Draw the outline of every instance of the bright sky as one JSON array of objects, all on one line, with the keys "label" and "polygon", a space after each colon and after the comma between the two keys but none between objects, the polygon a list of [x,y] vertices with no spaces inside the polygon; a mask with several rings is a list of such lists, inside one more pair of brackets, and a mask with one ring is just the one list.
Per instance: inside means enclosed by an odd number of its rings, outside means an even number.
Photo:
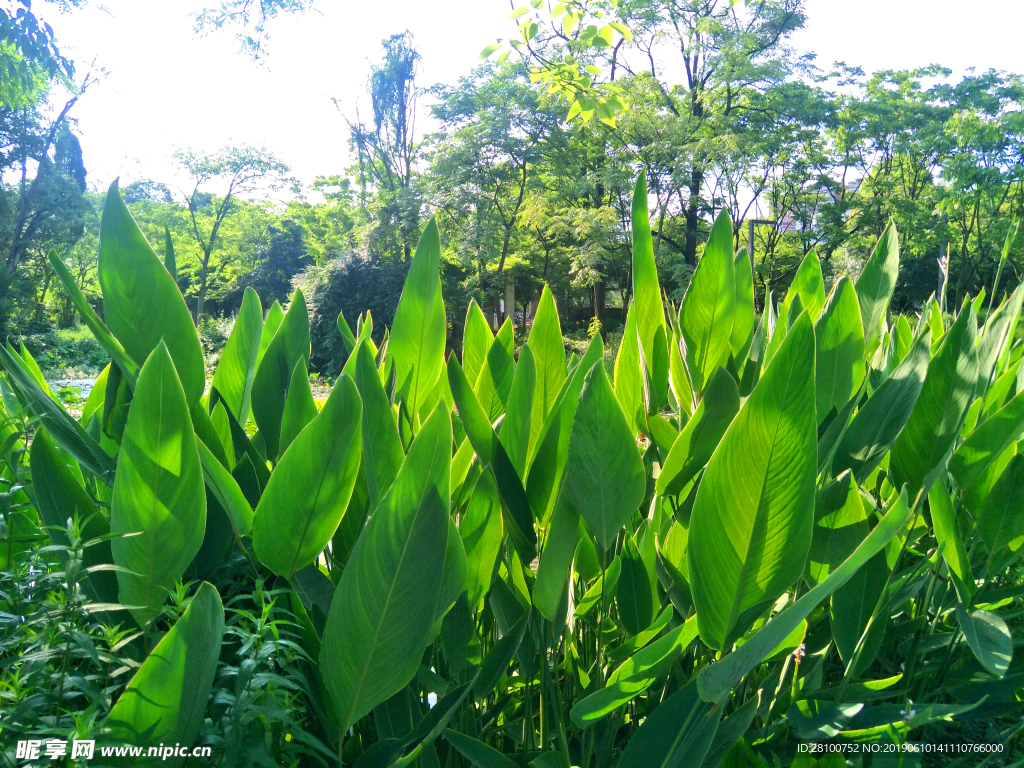
[{"label": "bright sky", "polygon": [[[318,0],[315,12],[274,21],[267,64],[262,67],[237,54],[234,38],[226,33],[197,38],[188,13],[216,0],[103,0],[105,11],[93,8],[65,15],[47,14],[64,49],[84,74],[92,60],[107,73],[74,108],[91,185],[104,187],[119,174],[123,183],[142,178],[175,183],[176,177],[170,156],[177,147],[211,151],[228,144],[263,145],[292,167],[294,175],[308,185],[315,176],[342,172],[349,163],[345,118],[370,112],[365,87],[371,63],[379,60],[381,39],[409,28],[422,52],[420,83],[452,82],[475,66],[480,49],[496,38],[514,33],[507,0],[379,0],[369,3]],[[959,0],[807,0],[809,24],[794,40],[799,49],[816,52],[821,67],[840,60],[870,70],[940,63],[960,72],[970,67],[1024,71],[1018,36],[1024,25],[1024,4],[1016,0],[983,0],[969,5]]]}]

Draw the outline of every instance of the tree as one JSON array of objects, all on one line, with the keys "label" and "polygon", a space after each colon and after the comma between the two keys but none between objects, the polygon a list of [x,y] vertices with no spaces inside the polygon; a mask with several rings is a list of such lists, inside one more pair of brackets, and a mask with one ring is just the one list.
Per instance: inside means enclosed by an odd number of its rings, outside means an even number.
[{"label": "tree", "polygon": [[[203,314],[209,280],[211,258],[218,243],[218,236],[223,223],[236,207],[236,199],[239,194],[251,193],[260,189],[277,191],[293,180],[286,176],[290,169],[266,150],[249,147],[231,147],[210,155],[198,153],[191,150],[175,152],[175,160],[194,180],[193,190],[184,196],[189,215],[191,234],[201,253],[199,260],[199,281],[194,316],[197,325]],[[203,189],[213,181],[227,187],[219,199]]]},{"label": "tree", "polygon": [[313,6],[313,0],[222,0],[218,8],[206,8],[195,14],[195,30],[198,34],[206,35],[215,30],[234,29],[240,52],[256,62],[266,57],[269,38],[268,23],[280,14],[293,14],[305,12]]},{"label": "tree", "polygon": [[370,254],[397,256],[407,261],[419,232],[421,199],[415,184],[415,170],[419,149],[416,138],[416,113],[418,93],[416,78],[420,55],[414,46],[412,34],[407,31],[382,41],[384,52],[382,63],[372,67],[368,87],[373,113],[372,125],[365,125],[357,115],[355,121],[349,121],[350,143],[357,156],[360,201],[377,225],[368,242]]}]

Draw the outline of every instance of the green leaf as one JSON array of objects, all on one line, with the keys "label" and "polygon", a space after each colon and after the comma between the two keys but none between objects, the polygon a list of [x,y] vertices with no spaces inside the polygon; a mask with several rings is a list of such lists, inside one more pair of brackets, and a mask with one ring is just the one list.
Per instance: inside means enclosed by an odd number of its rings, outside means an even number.
[{"label": "green leaf", "polygon": [[966,489],[979,477],[1012,445],[1024,436],[1024,390],[1015,396],[1000,409],[974,430],[951,456],[948,469],[961,489]]},{"label": "green leaf", "polygon": [[644,496],[645,484],[645,471],[632,431],[616,399],[603,365],[595,365],[587,374],[574,419],[568,449],[564,480],[569,501],[581,513],[602,547],[609,548],[621,528],[636,511]]},{"label": "green leaf", "polygon": [[354,381],[362,401],[362,458],[367,487],[371,502],[371,509],[377,506],[398,474],[405,457],[393,411],[376,366],[370,342],[367,338],[359,343],[355,351]]},{"label": "green leaf", "polygon": [[654,618],[654,609],[651,579],[638,549],[632,537],[626,535],[621,556],[622,568],[616,592],[616,601],[619,611],[619,618],[623,626],[630,635],[634,636],[649,627]]},{"label": "green leaf", "polygon": [[822,581],[854,552],[870,530],[857,484],[852,474],[847,470],[834,481],[827,484],[816,492],[815,503],[815,521],[805,577],[811,587]]},{"label": "green leaf", "polygon": [[1021,283],[1008,300],[995,311],[988,320],[978,340],[978,361],[979,373],[976,391],[980,394],[986,390],[997,373],[997,366],[1009,346],[1013,343],[1024,300],[1024,283]]},{"label": "green leaf", "polygon": [[355,350],[357,342],[349,324],[345,318],[344,313],[340,310],[336,323],[347,355],[352,355]]},{"label": "green leaf", "polygon": [[855,284],[863,326],[865,340],[875,336],[885,315],[896,284],[899,268],[899,239],[895,224],[889,223],[877,243],[872,256],[865,265]]},{"label": "green leaf", "polygon": [[621,571],[621,560],[617,555],[580,600],[574,612],[576,619],[584,616],[599,603],[603,600],[610,601],[615,592]]},{"label": "green leaf", "polygon": [[673,443],[657,481],[656,490],[659,495],[678,495],[706,464],[710,459],[740,407],[739,393],[735,380],[724,368],[718,368],[705,390],[704,395],[689,421]]},{"label": "green leaf", "polygon": [[360,464],[362,404],[355,386],[349,376],[341,376],[320,413],[298,436],[282,457],[263,493],[255,513],[253,532],[253,546],[257,558],[274,572],[289,579],[299,569],[313,562],[336,531],[350,500]]},{"label": "green leaf", "polygon": [[636,314],[636,325],[644,357],[648,361],[653,360],[656,331],[660,327],[665,334],[665,316],[655,260],[649,217],[646,172],[641,172],[636,183],[631,205],[633,306]]},{"label": "green leaf", "polygon": [[266,446],[267,459],[276,460],[282,452],[279,448],[286,396],[295,367],[301,362],[303,369],[307,368],[310,351],[309,318],[305,300],[301,291],[297,290],[288,311],[262,356],[252,387],[252,413]]},{"label": "green leaf", "polygon": [[723,210],[714,223],[708,242],[685,294],[680,310],[679,321],[686,352],[686,363],[694,392],[700,392],[714,371],[726,362],[731,351],[731,338],[735,309],[736,296],[732,222],[727,211]]},{"label": "green leaf", "polygon": [[[63,547],[69,546],[70,542],[64,528],[68,527],[68,521],[77,517],[80,522],[81,538],[83,542],[102,539],[83,550],[82,567],[88,568],[113,562],[109,540],[103,539],[110,531],[109,524],[77,479],[44,428],[38,428],[33,437],[30,449],[30,468],[36,506],[41,520],[54,544]],[[94,602],[111,604],[118,602],[118,587],[115,574],[110,571],[99,571],[91,574],[81,585]],[[66,551],[58,550],[57,554],[65,566],[68,558]]]},{"label": "green leaf", "polygon": [[104,450],[66,410],[38,386],[33,376],[25,369],[24,362],[7,348],[0,344],[0,359],[7,376],[7,384],[16,387],[19,399],[24,407],[39,420],[40,426],[45,427],[54,441],[70,454],[84,467],[108,484],[113,483],[115,463]]},{"label": "green leaf", "polygon": [[130,606],[137,622],[143,627],[160,612],[169,590],[182,575],[202,545],[206,523],[206,499],[198,448],[186,399],[166,345],[159,343],[141,369],[119,454],[111,504],[110,532],[124,536],[111,542],[114,563],[126,570],[117,572],[122,605]]},{"label": "green leaf", "polygon": [[697,680],[692,681],[659,704],[653,713],[649,714],[627,744],[618,764],[618,768],[699,768],[710,747],[718,726],[721,713],[721,704],[708,703],[699,697]]},{"label": "green leaf", "polygon": [[629,658],[612,672],[605,687],[585,697],[572,708],[570,714],[574,723],[581,728],[587,728],[647,690],[656,682],[667,675],[681,655],[697,636],[697,620],[692,616],[686,623],[677,627],[658,640]]},{"label": "green leaf", "polygon": [[414,678],[434,626],[447,548],[451,442],[451,423],[445,407],[439,404],[414,440],[396,480],[362,532],[350,556],[334,596],[323,637],[320,663],[326,684],[344,730],[383,701],[399,691]]},{"label": "green leaf", "polygon": [[459,418],[465,429],[468,437],[482,464],[492,469],[502,504],[502,512],[505,525],[513,542],[522,555],[532,561],[535,552],[536,536],[533,526],[533,511],[521,481],[504,448],[496,436],[470,387],[465,375],[453,353],[447,364],[448,377]]},{"label": "green leaf", "polygon": [[799,296],[802,306],[810,315],[812,322],[816,323],[825,303],[825,291],[820,262],[816,254],[813,250],[805,256],[797,270],[790,287],[790,292],[787,296],[787,300],[791,301],[790,296]]},{"label": "green leaf", "polygon": [[814,414],[814,337],[810,319],[805,315],[796,321],[769,367],[730,426],[703,475],[692,513],[687,552],[690,581],[703,641],[715,649],[726,649],[749,628],[755,617],[776,600],[801,575],[811,542],[816,468],[816,424]]},{"label": "green leaf", "polygon": [[525,344],[520,353],[507,403],[506,412],[498,431],[498,436],[512,464],[520,478],[525,478],[530,444],[531,423],[537,375],[534,356],[529,346]]},{"label": "green leaf", "polygon": [[48,253],[48,260],[66,293],[82,320],[102,347],[133,383],[136,380],[139,368],[124,349],[121,344],[110,332],[107,327],[98,316],[78,286],[77,282],[56,252],[52,250]]},{"label": "green leaf", "polygon": [[266,352],[281,326],[285,318],[285,314],[279,302],[276,299],[268,311],[262,328],[259,351],[257,357],[257,371]]},{"label": "green leaf", "polygon": [[281,454],[285,453],[295,438],[317,415],[317,408],[312,393],[305,361],[300,359],[296,364],[292,372],[286,396],[284,409],[282,415],[281,430],[278,450]]},{"label": "green leaf", "polygon": [[444,733],[445,737],[462,756],[473,765],[482,768],[519,768],[519,764],[492,747],[474,738],[451,729],[446,729]]},{"label": "green leaf", "polygon": [[467,309],[463,339],[462,366],[471,385],[475,385],[486,360],[489,351],[494,339],[494,335],[483,313],[475,299],[471,299]]},{"label": "green leaf", "polygon": [[177,281],[177,268],[175,254],[169,228],[165,224],[165,246],[164,263],[168,272],[175,281]]},{"label": "green leaf", "polygon": [[736,254],[734,261],[735,287],[736,294],[733,323],[730,339],[730,347],[733,357],[740,363],[747,358],[753,338],[756,318],[752,269],[750,257],[746,249],[742,247]]},{"label": "green leaf", "polygon": [[[848,582],[834,592],[831,599],[830,622],[833,637],[841,658],[847,666],[851,665],[858,643],[867,628],[873,612],[886,587],[889,575],[885,552],[879,552],[867,561],[851,578]],[[886,623],[883,615],[869,630],[857,661],[857,666],[852,672],[856,675],[862,674],[873,661],[882,642]],[[862,529],[867,532],[867,525]]]},{"label": "green leaf", "polygon": [[1024,455],[1018,454],[1012,456],[987,495],[983,498],[977,520],[978,527],[981,537],[989,551],[989,563],[993,562],[995,555],[1024,534]]},{"label": "green leaf", "polygon": [[533,413],[531,421],[531,458],[544,424],[555,405],[562,387],[567,377],[567,371],[565,349],[556,305],[549,287],[545,284],[540,298],[528,341],[529,346],[534,355],[537,371]]},{"label": "green leaf", "polygon": [[961,604],[957,604],[956,609],[957,620],[966,641],[979,663],[989,672],[999,678],[1003,678],[1010,666],[1014,643],[1009,629],[1004,621],[994,612],[983,610],[977,610],[968,614]]},{"label": "green leaf", "polygon": [[955,587],[962,603],[969,605],[971,597],[976,589],[970,562],[960,533],[952,501],[943,481],[938,481],[932,485],[928,495],[931,514],[937,544],[948,567]]},{"label": "green leaf", "polygon": [[614,392],[619,403],[632,430],[647,432],[647,407],[645,393],[645,384],[640,363],[641,355],[640,341],[636,319],[635,302],[631,302],[627,312],[626,322],[614,365]]},{"label": "green leaf", "polygon": [[[181,617],[160,641],[140,667],[106,718],[105,725],[111,729],[113,738],[132,744],[195,744],[204,720],[207,704],[220,657],[224,627],[224,613],[219,593],[210,583],[203,582]],[[142,761],[144,765],[182,765],[182,758],[167,762],[158,757]]]},{"label": "green leaf", "polygon": [[432,218],[424,230],[412,259],[395,315],[388,344],[387,356],[392,361],[396,375],[396,399],[404,400],[409,413],[417,415],[438,380],[443,365],[447,327],[440,280],[440,239],[436,223]]},{"label": "green leaf", "polygon": [[199,453],[205,482],[207,487],[227,515],[237,537],[248,535],[252,528],[254,517],[254,512],[234,477],[201,440],[196,440]]},{"label": "green leaf", "polygon": [[480,52],[479,59],[482,60],[487,58],[502,46],[497,43],[486,45],[486,47]]},{"label": "green leaf", "polygon": [[816,384],[816,412],[819,419],[823,419],[832,409],[842,410],[853,394],[857,392],[864,377],[864,336],[856,292],[848,277],[843,275],[834,287],[815,326],[816,348],[815,370]]},{"label": "green leaf", "polygon": [[541,520],[547,520],[553,509],[564,475],[572,427],[582,388],[587,374],[603,356],[603,345],[599,333],[591,340],[583,357],[564,384],[555,405],[541,431],[536,452],[531,465],[526,486],[531,505]]},{"label": "green leaf", "polygon": [[856,476],[866,477],[875,469],[892,446],[906,424],[921,391],[929,365],[930,332],[926,330],[918,338],[905,358],[858,411],[836,450],[832,466],[837,473],[850,468]]},{"label": "green leaf", "polygon": [[256,372],[263,326],[263,311],[258,295],[251,287],[246,287],[242,303],[231,333],[219,359],[212,384],[240,424],[245,424],[249,417],[252,385]]},{"label": "green leaf", "polygon": [[107,326],[135,363],[141,366],[162,339],[166,345],[173,361],[189,406],[193,406],[202,395],[205,387],[205,367],[198,336],[184,299],[176,283],[145,238],[122,199],[116,181],[108,189],[100,226],[98,276],[103,295],[104,318]]},{"label": "green leaf", "polygon": [[506,319],[489,348],[487,357],[474,387],[475,394],[492,424],[504,413],[510,393],[515,371],[515,364],[513,356],[513,340],[514,330],[510,319]]},{"label": "green leaf", "polygon": [[975,342],[975,319],[972,307],[963,311],[945,336],[929,367],[922,389],[906,424],[893,445],[890,463],[890,472],[895,488],[906,482],[912,492],[928,487],[944,466],[960,430],[968,406],[973,397],[978,375]]},{"label": "green leaf", "polygon": [[460,521],[459,528],[467,558],[468,570],[466,584],[469,606],[475,611],[480,609],[490,585],[501,546],[503,535],[500,501],[493,474],[489,469],[485,469],[478,479],[468,506]]},{"label": "green leaf", "polygon": [[448,531],[445,560],[442,570],[442,583],[434,616],[435,624],[447,614],[467,585],[468,567],[467,557],[458,528],[452,518],[448,517]]},{"label": "green leaf", "polygon": [[827,598],[850,579],[863,565],[884,548],[906,522],[910,512],[905,490],[890,507],[882,519],[852,554],[822,582],[810,590],[789,607],[767,622],[740,646],[718,662],[702,669],[697,677],[701,696],[706,701],[721,701],[754,668],[766,658]]},{"label": "green leaf", "polygon": [[554,622],[562,599],[576,547],[579,522],[579,514],[575,507],[568,501],[566,493],[561,493],[553,511],[548,529],[544,548],[541,553],[536,578],[532,592],[533,603],[544,618]]}]

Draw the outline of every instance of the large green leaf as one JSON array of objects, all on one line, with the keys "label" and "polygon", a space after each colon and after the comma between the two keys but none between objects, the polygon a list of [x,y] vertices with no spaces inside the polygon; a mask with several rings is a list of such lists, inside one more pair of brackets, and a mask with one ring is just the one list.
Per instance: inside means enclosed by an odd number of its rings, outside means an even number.
[{"label": "large green leaf", "polygon": [[451,443],[451,420],[443,405],[437,406],[413,442],[397,478],[360,535],[337,587],[324,633],[320,661],[326,685],[341,720],[342,731],[406,685],[414,677],[434,625],[447,547]]},{"label": "large green leaf", "polygon": [[734,378],[723,368],[719,368],[705,389],[704,394],[693,415],[673,443],[657,481],[657,493],[664,495],[678,495],[710,459],[740,407],[739,392]]},{"label": "large green leaf", "polygon": [[486,360],[487,354],[493,342],[494,335],[483,313],[475,299],[471,299],[466,314],[463,338],[462,361],[463,368],[471,384],[475,385]]},{"label": "large green leaf", "polygon": [[658,680],[666,676],[681,655],[697,636],[697,623],[695,617],[691,617],[685,624],[681,624],[658,640],[631,656],[612,672],[605,687],[583,698],[572,708],[570,715],[578,727],[586,728],[650,688]]},{"label": "large green leaf", "polygon": [[[848,582],[834,592],[831,598],[830,625],[835,643],[841,658],[846,665],[850,665],[873,612],[887,585],[889,573],[884,552],[878,552],[871,558],[852,576]],[[861,648],[854,674],[860,674],[873,662],[883,639],[886,621],[877,621],[868,632]],[[864,526],[865,535],[868,529]]]},{"label": "large green leaf", "polygon": [[544,423],[553,409],[567,375],[566,354],[556,305],[549,287],[545,284],[540,298],[528,341],[529,346],[534,355],[537,371],[533,414],[531,422],[531,458]]},{"label": "large green leaf", "polygon": [[956,607],[956,617],[968,645],[981,665],[992,674],[1000,678],[1004,677],[1010,666],[1014,643],[1009,629],[1003,619],[992,611],[978,610],[968,613],[959,603]]},{"label": "large green leaf", "polygon": [[811,542],[816,470],[816,425],[814,411],[814,336],[810,319],[805,315],[796,321],[769,367],[730,426],[703,475],[692,513],[687,551],[689,572],[702,640],[715,649],[725,649],[750,626],[756,616],[777,599],[801,575]]},{"label": "large green leaf", "polygon": [[263,311],[258,295],[251,287],[246,287],[241,305],[231,333],[219,359],[212,384],[240,424],[245,424],[249,417],[252,385],[256,372],[263,327]]},{"label": "large green leaf", "polygon": [[546,520],[552,512],[564,475],[572,427],[579,398],[587,373],[603,356],[603,346],[599,333],[590,342],[586,352],[562,388],[557,401],[540,433],[536,452],[529,473],[526,486],[531,505],[541,519]]},{"label": "large green leaf", "polygon": [[514,329],[510,319],[506,319],[491,344],[478,378],[473,388],[477,398],[488,417],[493,424],[504,411],[511,389],[515,371],[515,363],[513,355]]},{"label": "large green leaf", "polygon": [[621,624],[631,636],[635,636],[650,626],[654,618],[654,607],[651,578],[636,543],[631,536],[626,534],[621,554],[622,569],[616,591],[616,600]]},{"label": "large green leaf", "polygon": [[[140,667],[106,718],[105,725],[111,729],[114,738],[130,744],[176,744],[189,745],[195,743],[206,714],[207,703],[220,657],[224,627],[224,613],[219,593],[211,584],[203,582],[181,617],[160,641]],[[132,765],[181,765],[185,759],[176,757],[168,762],[166,757],[157,757],[133,761]]]},{"label": "large green leaf", "polygon": [[404,459],[404,453],[393,411],[377,369],[369,338],[360,342],[355,350],[354,381],[362,401],[362,462],[372,509],[377,506],[398,474]]},{"label": "large green leaf", "polygon": [[230,520],[232,528],[238,537],[248,535],[252,528],[254,513],[249,502],[235,478],[227,470],[222,463],[201,440],[196,440],[202,466],[204,479],[208,490],[214,497]]},{"label": "large green leaf", "polygon": [[98,316],[80,289],[76,280],[57,253],[52,249],[48,254],[48,260],[63,288],[82,321],[90,330],[98,342],[133,384],[137,377],[139,367],[132,359]]},{"label": "large green leaf", "polygon": [[306,361],[299,359],[292,372],[285,400],[285,404],[282,416],[280,436],[278,450],[280,454],[284,454],[295,438],[317,415],[317,407],[311,391]]},{"label": "large green leaf", "polygon": [[108,484],[113,483],[115,463],[104,450],[67,411],[40,387],[33,376],[25,367],[24,361],[9,349],[0,344],[0,358],[7,376],[6,384],[15,387],[22,405],[47,429],[54,441],[70,454],[84,467]]},{"label": "large green leaf", "polygon": [[[85,568],[112,563],[110,541],[103,538],[110,532],[110,525],[80,483],[44,428],[39,428],[32,439],[30,451],[30,467],[36,506],[43,524],[47,526],[49,535],[54,544],[67,548],[70,543],[65,531],[68,521],[77,517],[81,525],[80,532],[83,543],[98,540],[83,551],[82,564]],[[116,603],[118,599],[118,588],[115,574],[110,571],[100,571],[90,574],[82,586],[93,601],[100,603]],[[67,554],[59,549],[58,555],[66,564]]]},{"label": "large green leaf", "polygon": [[285,317],[285,313],[279,301],[275,300],[267,312],[263,325],[261,334],[260,345],[257,357],[257,371],[266,352],[281,326]]},{"label": "large green leaf", "polygon": [[679,316],[680,328],[686,351],[686,361],[690,382],[695,392],[700,392],[714,371],[726,362],[731,351],[731,339],[736,297],[732,223],[727,211],[723,210],[716,220],[702,256],[685,294]]},{"label": "large green leaf", "polygon": [[474,610],[479,610],[490,585],[501,546],[503,531],[499,496],[492,472],[486,468],[478,479],[469,504],[459,523],[459,528],[467,558],[468,570],[466,584],[469,605]]},{"label": "large green leaf", "polygon": [[665,316],[658,277],[648,212],[647,187],[646,173],[642,171],[636,183],[631,208],[632,238],[632,268],[633,294],[632,304],[635,309],[637,331],[644,357],[650,363],[654,358],[655,335],[659,327],[665,334]]},{"label": "large green leaf", "polygon": [[645,395],[645,383],[641,367],[641,353],[640,340],[636,318],[636,304],[631,302],[628,310],[622,338],[616,356],[614,371],[614,392],[632,430],[647,432],[647,407]]},{"label": "large green leaf", "polygon": [[793,279],[787,299],[791,296],[799,296],[802,306],[808,313],[812,321],[816,323],[825,303],[825,295],[824,284],[820,262],[816,253],[812,250],[802,260]]},{"label": "large green leaf", "polygon": [[541,553],[536,578],[532,592],[533,603],[543,617],[551,621],[555,620],[563,595],[576,547],[579,522],[579,513],[567,498],[567,494],[563,492],[556,503],[548,528],[544,548]]},{"label": "large green leaf", "polygon": [[446,729],[444,733],[445,737],[462,756],[473,765],[482,768],[519,768],[520,764],[516,762],[492,747],[474,738],[451,729]]},{"label": "large green leaf", "polygon": [[920,393],[929,366],[930,332],[926,330],[918,338],[905,358],[857,412],[836,450],[832,466],[837,473],[850,468],[856,476],[866,477],[878,466],[897,438],[909,418]]},{"label": "large green leaf", "polygon": [[[252,413],[264,442],[268,459],[275,460],[279,457],[279,444],[287,391],[296,366],[301,362],[303,368],[307,368],[310,351],[309,318],[305,300],[301,291],[297,290],[288,311],[262,356],[251,388],[251,401]],[[269,315],[267,325],[271,323]]]},{"label": "large green leaf", "polygon": [[931,486],[928,497],[936,541],[949,570],[951,578],[962,602],[968,604],[976,589],[971,566],[960,532],[952,500],[943,481],[938,481]]},{"label": "large green leaf", "polygon": [[752,267],[749,254],[745,248],[740,248],[734,259],[735,288],[736,294],[733,323],[730,339],[730,347],[734,358],[740,363],[746,359],[751,347],[756,321]]},{"label": "large green leaf", "polygon": [[160,342],[141,368],[118,458],[110,515],[111,532],[122,535],[111,543],[114,562],[124,570],[117,572],[122,605],[130,606],[134,617],[142,627],[158,614],[174,582],[182,576],[203,542],[206,522],[206,496],[195,434],[185,397],[168,349]]},{"label": "large green leaf", "polygon": [[499,439],[519,477],[525,479],[530,446],[531,424],[536,386],[537,372],[534,355],[528,345],[524,345],[520,353],[508,399],[506,412],[498,431]]},{"label": "large green leaf", "polygon": [[1024,436],[1024,390],[1016,395],[1000,409],[972,432],[953,454],[949,462],[949,470],[961,489],[967,489],[995,461],[1012,445]]},{"label": "large green leaf", "polygon": [[808,591],[789,607],[767,622],[732,653],[728,654],[720,661],[701,670],[698,677],[700,695],[707,702],[721,701],[753,669],[760,664],[829,596],[849,581],[854,574],[877,553],[881,551],[907,522],[909,511],[906,495],[904,491],[890,507],[882,519],[850,556],[823,581]]},{"label": "large green leaf", "polygon": [[432,218],[424,230],[412,259],[395,315],[388,343],[387,355],[393,364],[396,376],[396,398],[405,401],[409,414],[418,414],[437,382],[444,362],[445,343],[447,327],[440,280],[440,239],[436,223]]},{"label": "large green leaf", "polygon": [[567,455],[564,481],[569,501],[582,515],[601,546],[608,549],[622,527],[637,509],[644,496],[645,484],[645,471],[632,431],[616,399],[603,365],[597,364],[587,374],[575,414]]},{"label": "large green leaf", "polygon": [[812,586],[822,581],[851,554],[863,540],[869,531],[869,527],[858,487],[853,474],[846,470],[834,481],[827,484],[816,492],[815,503],[815,521],[805,577]]},{"label": "large green leaf", "polygon": [[299,569],[312,563],[335,533],[349,503],[360,465],[362,405],[355,385],[349,377],[342,375],[320,413],[296,438],[282,457],[263,492],[256,510],[252,536],[255,554],[261,562],[276,573],[289,579]]},{"label": "large green leaf", "polygon": [[923,386],[908,420],[893,445],[890,462],[890,472],[895,488],[906,482],[912,492],[928,487],[944,466],[960,430],[968,405],[973,397],[978,375],[975,342],[976,323],[973,308],[967,306],[947,333],[929,366]]},{"label": "large green leaf", "polygon": [[981,503],[977,524],[981,537],[989,551],[990,564],[1001,549],[1009,545],[1024,534],[1024,456],[1018,453],[1011,458]]},{"label": "large green leaf", "polygon": [[649,714],[625,747],[617,768],[700,768],[713,740],[720,720],[722,705],[718,703],[710,703],[700,699],[697,680],[692,680],[688,684],[660,703],[653,713]]},{"label": "large green leaf", "polygon": [[476,398],[454,354],[449,359],[447,367],[448,377],[460,420],[475,451],[480,458],[481,464],[492,469],[502,504],[502,511],[505,527],[517,549],[523,557],[532,560],[535,554],[536,536],[533,526],[534,514],[528,497],[518,474],[503,446],[495,434],[484,412]]},{"label": "large green leaf", "polygon": [[816,411],[819,419],[824,419],[833,407],[840,411],[859,388],[864,376],[864,336],[856,292],[848,277],[843,275],[834,287],[815,326],[816,348],[815,372],[816,386]]},{"label": "large green leaf", "polygon": [[867,262],[856,282],[856,291],[860,307],[865,339],[869,339],[875,335],[885,315],[896,284],[899,268],[899,246],[898,233],[894,223],[889,223],[877,243],[872,256]]},{"label": "large green leaf", "polygon": [[988,320],[978,339],[978,375],[977,392],[980,394],[986,390],[997,373],[997,365],[1004,355],[1008,347],[1013,343],[1024,300],[1024,282],[1022,282],[1007,301],[1001,304]]},{"label": "large green leaf", "polygon": [[166,345],[176,368],[187,402],[191,408],[202,396],[205,386],[205,367],[198,336],[182,294],[166,268],[147,241],[122,200],[115,180],[108,189],[100,226],[98,276],[103,295],[103,314],[107,326],[135,363],[141,366],[162,339]]}]

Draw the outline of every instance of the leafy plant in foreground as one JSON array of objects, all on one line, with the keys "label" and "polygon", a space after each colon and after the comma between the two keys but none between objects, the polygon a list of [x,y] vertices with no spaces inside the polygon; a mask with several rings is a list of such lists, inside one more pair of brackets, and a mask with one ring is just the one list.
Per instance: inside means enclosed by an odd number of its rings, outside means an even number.
[{"label": "leafy plant in foreground", "polygon": [[[111,188],[99,251],[105,325],[68,282],[69,295],[113,360],[75,421],[57,402],[28,354],[3,348],[5,584],[38,583],[60,564],[89,572],[75,599],[107,613],[85,632],[128,656],[115,683],[82,689],[89,701],[23,697],[21,675],[40,673],[32,655],[5,664],[3,727],[13,733],[70,734],[86,718],[101,740],[215,745],[214,765],[505,766],[620,768],[738,765],[810,765],[798,745],[812,741],[903,742],[977,737],[983,723],[996,721],[997,764],[1017,749],[1024,669],[1016,653],[1024,539],[1024,361],[1014,338],[1024,296],[1023,284],[979,325],[972,301],[949,317],[932,298],[916,324],[887,314],[899,267],[898,234],[889,226],[857,281],[842,276],[827,292],[816,255],[807,255],[785,300],[757,318],[748,255],[733,252],[732,223],[720,216],[679,310],[666,305],[659,288],[642,177],[633,200],[633,298],[611,378],[604,368],[602,338],[595,334],[582,357],[567,362],[553,297],[545,290],[529,335],[516,356],[511,322],[494,334],[475,303],[467,312],[461,357],[446,358],[438,228],[425,228],[391,327],[376,344],[370,315],[337,323],[350,355],[327,401],[317,406],[308,384],[309,320],[303,295],[266,313],[250,290],[206,394],[196,381],[201,350],[181,294]],[[34,586],[25,602],[8,590],[4,614],[29,618],[47,601]],[[31,552],[75,552],[34,566]],[[6,628],[26,648],[20,617]],[[73,654],[67,641],[45,658]]]}]

